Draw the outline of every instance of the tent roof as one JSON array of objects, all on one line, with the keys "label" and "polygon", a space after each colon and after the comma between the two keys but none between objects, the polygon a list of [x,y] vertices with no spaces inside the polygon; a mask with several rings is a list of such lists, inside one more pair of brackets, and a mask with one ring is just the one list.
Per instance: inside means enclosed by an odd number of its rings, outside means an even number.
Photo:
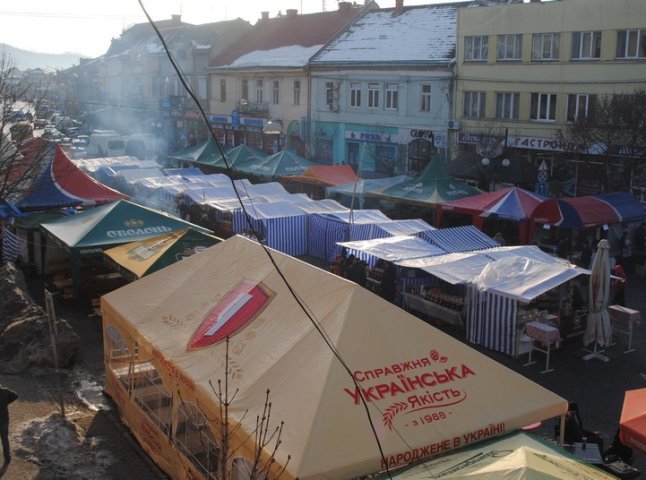
[{"label": "tent roof", "polygon": [[43,224],[42,228],[71,248],[97,248],[151,238],[161,234],[183,229],[190,227],[208,234],[208,230],[157,210],[150,209],[128,201],[121,200],[49,223]]},{"label": "tent roof", "polygon": [[373,209],[367,209],[363,210],[357,210],[349,211],[351,210],[325,213],[319,214],[328,218],[346,223],[360,224],[383,223],[391,221],[384,213],[379,210]]},{"label": "tent roof", "polygon": [[[233,168],[245,168],[246,165],[263,162],[268,156],[264,151],[245,145],[239,145],[232,148],[226,152],[226,156],[229,162],[229,166]],[[224,162],[222,162],[222,167],[225,167]]]},{"label": "tent roof", "polygon": [[185,258],[193,254],[196,254],[219,242],[218,238],[198,231],[191,228],[187,228],[144,240],[123,244],[104,251],[104,255],[110,259],[133,280],[144,276]]},{"label": "tent roof", "polygon": [[542,203],[536,210],[534,214],[534,220],[538,223],[548,224],[571,229],[579,229],[620,222],[642,221],[646,219],[646,212],[637,199],[627,192],[616,192],[610,194],[595,196],[588,196],[557,199],[550,199]]},{"label": "tent roof", "polygon": [[478,443],[474,445],[398,471],[392,472],[390,476],[379,476],[377,480],[425,480],[435,478],[454,480],[470,478],[481,480],[489,480],[514,479],[518,480],[539,478],[546,479],[584,478],[590,480],[611,480],[615,477],[589,464],[582,462],[565,450],[536,436],[521,432],[516,432],[500,438]]},{"label": "tent roof", "polygon": [[436,205],[450,201],[479,194],[479,190],[451,177],[441,157],[435,156],[423,171],[415,178],[392,186],[383,190],[377,196],[386,197],[392,200],[402,200],[416,203]]},{"label": "tent roof", "polygon": [[340,242],[337,244],[348,249],[357,251],[398,264],[403,260],[407,260],[442,255],[447,252],[438,247],[430,244],[419,237],[409,236],[392,236],[383,238],[360,241],[346,242]]},{"label": "tent roof", "polygon": [[50,163],[33,185],[30,193],[16,204],[20,209],[38,209],[80,205],[98,205],[111,202],[129,197],[98,182],[82,171],[70,160],[59,145],[55,150]]},{"label": "tent roof", "polygon": [[[229,411],[232,421],[239,424],[231,443],[252,442],[257,416],[261,416],[266,392],[270,392],[272,422],[284,422],[276,459],[293,479],[351,478],[379,471],[383,464],[375,439],[375,430],[387,462],[392,465],[411,455],[423,457],[430,446],[443,445],[452,449],[454,438],[468,438],[487,428],[493,437],[534,422],[565,414],[567,401],[350,281],[273,250],[272,257],[318,324],[316,328],[299,307],[265,252],[256,242],[237,236],[101,297],[103,320],[126,330],[141,349],[154,350],[165,360],[156,366],[188,377],[203,401],[217,403],[210,383],[222,379],[222,368],[227,344],[237,372],[228,384],[237,392]],[[437,411],[439,420],[430,423],[413,421],[417,415]],[[356,389],[363,390],[375,429],[370,426]],[[346,364],[342,366],[320,335],[322,329]],[[254,314],[240,307],[240,299],[254,299]],[[247,321],[241,326],[227,321],[240,322],[243,311]],[[491,386],[505,385],[505,395]],[[161,318],[177,319],[171,323]]]},{"label": "tent roof", "polygon": [[347,183],[329,186],[326,190],[326,196],[330,197],[337,193],[351,195],[354,193],[359,194],[377,193],[389,187],[412,179],[412,177],[405,175],[399,175],[399,176],[371,179],[360,178],[356,181],[351,181]]},{"label": "tent roof", "polygon": [[581,274],[589,274],[589,271],[575,266],[563,259],[551,256],[535,246],[513,246],[461,253],[451,253],[444,256],[413,259],[400,262],[403,267],[419,268],[452,284],[465,283],[473,283],[486,290],[494,291],[499,294],[527,302],[555,287]]},{"label": "tent roof", "polygon": [[421,237],[430,243],[436,245],[444,250],[448,252],[463,252],[498,247],[498,243],[474,226],[465,226],[435,229],[431,231],[426,231],[421,234]]},{"label": "tent roof", "polygon": [[312,202],[300,203],[298,205],[302,210],[308,214],[319,213],[349,212],[349,209],[334,200],[328,199],[324,199],[320,200],[313,200]]},{"label": "tent roof", "polygon": [[350,165],[312,165],[300,175],[291,175],[287,180],[290,182],[296,182],[313,184],[327,186],[332,186],[356,181],[357,177],[354,171]]},{"label": "tent roof", "polygon": [[304,216],[306,215],[298,206],[291,202],[287,201],[281,201],[283,202],[259,203],[255,204],[253,209],[249,209],[250,216],[257,219],[265,219]]},{"label": "tent roof", "polygon": [[258,176],[270,178],[277,178],[281,176],[291,176],[301,174],[314,164],[310,161],[298,155],[293,150],[283,150],[269,156],[261,162],[247,163],[243,165],[238,163],[234,164],[234,168],[243,172]]},{"label": "tent roof", "polygon": [[205,143],[198,145],[189,147],[176,152],[174,152],[168,155],[169,159],[189,162],[206,165],[213,165],[219,160],[221,160],[220,150],[213,140],[210,136]]},{"label": "tent roof", "polygon": [[391,220],[391,221],[376,225],[375,227],[381,230],[391,236],[404,235],[414,235],[423,232],[431,231],[437,229],[421,219],[403,219],[401,220]]},{"label": "tent roof", "polygon": [[549,197],[516,187],[511,187],[496,191],[473,196],[448,202],[442,206],[442,210],[452,211],[474,215],[479,215],[485,217],[494,217],[518,221],[526,221],[532,217],[537,207],[543,202],[549,199]]}]

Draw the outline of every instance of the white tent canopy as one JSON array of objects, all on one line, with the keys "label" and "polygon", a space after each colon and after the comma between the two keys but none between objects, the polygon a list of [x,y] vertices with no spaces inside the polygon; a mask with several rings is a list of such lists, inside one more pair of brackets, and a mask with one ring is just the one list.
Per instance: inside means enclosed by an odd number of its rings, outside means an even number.
[{"label": "white tent canopy", "polygon": [[339,242],[338,245],[358,252],[362,252],[369,255],[398,264],[405,260],[421,258],[445,254],[445,251],[417,237],[411,236],[394,236],[390,237],[360,241],[348,242]]},{"label": "white tent canopy", "polygon": [[[281,253],[272,251],[272,258],[317,323],[316,329],[293,297],[263,249],[257,243],[239,236],[228,240],[101,297],[107,353],[133,348],[137,355],[153,365],[172,399],[169,406],[174,420],[180,413],[180,404],[187,401],[205,410],[209,428],[217,433],[217,400],[211,384],[224,379],[223,368],[228,336],[229,365],[234,371],[228,387],[237,392],[229,410],[231,425],[236,425],[229,443],[238,455],[249,454],[257,417],[262,416],[265,394],[270,390],[271,418],[275,425],[284,422],[275,468],[287,465],[284,478],[302,480],[358,477],[384,469],[375,432],[388,465],[392,467],[516,430],[528,424],[564,415],[567,401],[350,281]],[[126,422],[147,452],[175,478],[183,478],[184,462],[171,452],[176,430],[160,430],[145,418],[146,412],[136,407],[118,377],[122,364],[114,370],[109,362],[106,366],[106,390],[118,405]],[[321,336],[322,330],[347,365],[343,367]],[[373,421],[371,426],[358,393],[362,391]],[[155,449],[149,437],[153,436],[164,449]],[[503,393],[493,385],[506,385]]]},{"label": "white tent canopy", "polygon": [[419,268],[452,284],[465,283],[474,283],[482,289],[495,291],[496,293],[527,302],[555,287],[581,274],[590,274],[588,270],[577,267],[563,259],[551,256],[535,246],[513,246],[496,248],[463,253],[454,253],[441,256],[406,260],[400,263],[404,267]]}]

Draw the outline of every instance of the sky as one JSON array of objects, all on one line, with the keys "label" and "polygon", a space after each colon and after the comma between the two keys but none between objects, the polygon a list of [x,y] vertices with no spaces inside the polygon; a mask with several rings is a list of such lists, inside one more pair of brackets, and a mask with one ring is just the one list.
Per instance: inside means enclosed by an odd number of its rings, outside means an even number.
[{"label": "sky", "polygon": [[[83,56],[96,57],[106,53],[112,38],[118,37],[122,31],[130,25],[147,21],[137,0],[60,0],[55,2],[51,0],[5,0],[0,3],[0,42],[26,50],[44,53],[75,53]],[[279,12],[284,13],[286,9],[296,9],[301,13],[311,13],[337,10],[337,0],[141,0],[153,20],[170,19],[172,14],[181,14],[184,22],[198,24],[242,18],[254,24],[260,17],[262,11],[268,11],[272,18]],[[404,0],[404,5],[416,5],[448,2],[445,0]],[[395,0],[376,0],[380,7],[389,8],[395,6]],[[356,1],[362,4],[363,0]]]}]

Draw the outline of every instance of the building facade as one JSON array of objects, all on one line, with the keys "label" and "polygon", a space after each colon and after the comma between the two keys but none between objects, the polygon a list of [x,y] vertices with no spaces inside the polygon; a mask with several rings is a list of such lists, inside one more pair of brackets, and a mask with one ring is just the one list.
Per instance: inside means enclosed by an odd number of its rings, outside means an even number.
[{"label": "building facade", "polygon": [[[640,175],[636,168],[634,155],[622,155],[623,145],[582,145],[568,137],[569,127],[581,116],[588,115],[603,96],[632,94],[646,85],[646,3],[641,0],[559,0],[547,2],[516,2],[461,8],[458,15],[457,73],[455,111],[461,125],[451,139],[457,147],[453,156],[475,160],[470,167],[463,161],[462,167],[482,175],[504,179],[507,167],[524,162],[539,168],[535,188],[543,193],[571,196],[593,194],[616,190],[628,191]],[[486,169],[479,162],[484,158],[488,159]]]},{"label": "building facade", "polygon": [[322,163],[348,163],[363,176],[385,177],[400,174],[420,173],[437,151],[446,158],[448,151],[447,132],[452,109],[453,63],[455,47],[457,7],[453,5],[438,5],[406,8],[400,0],[394,8],[365,13],[313,58],[310,64],[312,81],[310,145],[313,158]]}]

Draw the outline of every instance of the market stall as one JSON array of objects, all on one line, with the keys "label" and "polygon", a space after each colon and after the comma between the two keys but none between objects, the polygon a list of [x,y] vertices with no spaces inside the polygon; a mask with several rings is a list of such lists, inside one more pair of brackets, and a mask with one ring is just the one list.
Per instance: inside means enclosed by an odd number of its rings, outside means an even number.
[{"label": "market stall", "polygon": [[[452,253],[442,256],[404,260],[399,265],[420,269],[452,285],[466,285],[464,308],[467,340],[510,355],[519,355],[520,341],[526,323],[536,320],[546,322],[552,322],[557,330],[571,328],[570,319],[562,318],[561,312],[571,301],[568,282],[583,274],[589,274],[588,270],[579,268],[561,259],[550,256],[534,246],[519,246],[515,247],[502,247],[466,253]],[[579,322],[579,330],[584,325]]]}]

